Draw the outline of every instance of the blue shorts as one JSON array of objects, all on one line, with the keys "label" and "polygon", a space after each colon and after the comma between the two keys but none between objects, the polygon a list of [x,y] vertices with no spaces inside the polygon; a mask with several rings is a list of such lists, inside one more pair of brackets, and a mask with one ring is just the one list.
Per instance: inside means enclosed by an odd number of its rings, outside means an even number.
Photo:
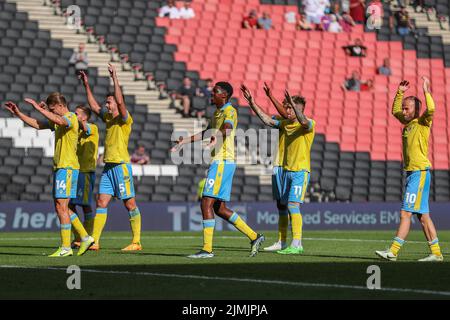
[{"label": "blue shorts", "polygon": [[280,166],[276,166],[273,168],[272,181],[272,189],[273,199],[278,201],[282,199],[283,195],[285,192],[285,184],[284,182],[285,178],[285,174],[283,168]]},{"label": "blue shorts", "polygon": [[133,181],[132,168],[130,163],[106,163],[100,179],[99,188],[99,194],[108,194],[116,197],[123,200],[135,197],[134,183]]},{"label": "blue shorts", "polygon": [[202,196],[205,197],[209,197],[224,201],[230,201],[232,185],[233,178],[236,167],[235,161],[226,160],[224,161],[214,161],[210,166],[208,170],[206,181],[204,186]]},{"label": "blue shorts", "polygon": [[429,213],[429,194],[431,178],[430,170],[424,170],[422,171],[408,171],[407,173],[405,185],[405,192],[403,198],[402,210],[413,213],[424,214]]},{"label": "blue shorts", "polygon": [[309,182],[310,174],[308,171],[303,170],[301,171],[284,171],[284,190],[282,195],[281,204],[287,204],[288,202],[292,202],[303,203],[306,192],[307,187]]},{"label": "blue shorts", "polygon": [[79,170],[76,170],[68,168],[59,168],[54,171],[53,178],[54,181],[53,186],[53,195],[55,199],[64,199],[71,198],[71,199],[76,197],[77,186],[77,182],[79,173]]},{"label": "blue shorts", "polygon": [[96,177],[95,172],[80,172],[78,178],[78,183],[77,187],[76,198],[70,201],[71,204],[76,205],[87,206],[91,204]]}]

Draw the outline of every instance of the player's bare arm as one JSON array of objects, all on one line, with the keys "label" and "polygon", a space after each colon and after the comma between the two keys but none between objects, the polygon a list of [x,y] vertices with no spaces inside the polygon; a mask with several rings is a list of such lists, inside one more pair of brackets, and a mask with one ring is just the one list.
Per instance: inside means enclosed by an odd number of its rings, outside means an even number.
[{"label": "player's bare arm", "polygon": [[175,145],[170,149],[171,152],[175,152],[180,149],[183,145],[191,143],[196,141],[203,140],[205,134],[210,128],[208,124],[208,127],[204,130],[198,133],[193,135],[186,138],[182,136],[179,137],[177,141],[175,141]]},{"label": "player's bare arm", "polygon": [[49,129],[49,128],[48,124],[26,115],[22,113],[17,105],[11,101],[9,101],[5,103],[5,108],[14,116],[20,119],[25,123],[30,126],[38,130]]},{"label": "player's bare arm", "polygon": [[88,81],[88,77],[84,71],[80,71],[79,79],[81,80],[86,91],[88,103],[91,109],[96,115],[100,115],[101,109],[100,105],[98,103],[95,98],[91,89]]},{"label": "player's bare arm", "polygon": [[290,104],[294,111],[297,119],[303,128],[309,129],[310,125],[310,119],[309,119],[304,115],[303,110],[302,111],[303,107],[295,103],[287,90],[285,90],[285,97],[286,101]]},{"label": "player's bare arm", "polygon": [[249,105],[252,109],[265,125],[272,127],[276,126],[276,121],[269,115],[264,112],[255,102],[253,97],[250,91],[245,85],[241,85],[241,90],[245,99],[248,103]]},{"label": "player's bare arm", "polygon": [[419,120],[421,123],[425,123],[428,125],[430,124],[434,114],[435,110],[435,104],[431,94],[430,86],[431,87],[430,81],[427,77],[423,76],[422,78],[423,82],[423,89],[425,97],[426,105],[426,109],[421,116]]},{"label": "player's bare arm", "polygon": [[406,124],[407,122],[404,117],[402,110],[402,105],[404,94],[409,88],[409,82],[406,80],[404,80],[400,82],[397,92],[396,96],[395,96],[392,108],[392,113],[402,124]]},{"label": "player's bare arm", "polygon": [[264,86],[263,88],[267,97],[268,97],[278,112],[282,117],[287,118],[288,116],[286,110],[280,102],[274,97],[270,88],[267,84],[268,83],[264,82]]},{"label": "player's bare arm", "polygon": [[117,103],[119,112],[122,118],[122,119],[126,119],[128,115],[127,109],[125,103],[119,81],[117,77],[116,69],[115,68],[112,64],[108,64],[108,70],[113,81],[114,85],[114,91],[115,99]]},{"label": "player's bare arm", "polygon": [[50,121],[59,126],[63,126],[67,127],[69,124],[66,119],[48,110],[45,103],[44,102],[38,103],[34,100],[30,98],[26,98],[24,101],[30,104],[39,112],[46,118]]}]

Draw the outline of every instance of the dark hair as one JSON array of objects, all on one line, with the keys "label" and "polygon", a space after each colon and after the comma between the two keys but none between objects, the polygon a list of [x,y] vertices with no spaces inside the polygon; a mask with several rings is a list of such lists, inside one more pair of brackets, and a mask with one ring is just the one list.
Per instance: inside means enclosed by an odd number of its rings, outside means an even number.
[{"label": "dark hair", "polygon": [[306,101],[304,97],[302,96],[300,96],[296,95],[292,97],[293,100],[295,104],[300,104],[304,106],[306,105]]},{"label": "dark hair", "polygon": [[67,103],[65,98],[61,93],[57,92],[53,92],[47,97],[46,102],[46,103],[48,106],[56,104],[62,104],[67,107]]},{"label": "dark hair", "polygon": [[232,97],[233,93],[233,88],[231,84],[227,82],[217,82],[216,85],[217,86],[221,88],[227,92],[227,100],[228,100]]},{"label": "dark hair", "polygon": [[106,98],[110,97],[111,96],[115,98],[115,94],[111,92],[109,92],[106,94]]},{"label": "dark hair", "polygon": [[87,107],[83,105],[79,105],[74,109],[81,109],[87,116],[88,120],[89,120],[91,116],[91,112],[90,108]]},{"label": "dark hair", "polygon": [[404,99],[405,100],[413,100],[415,105],[415,113],[416,115],[420,112],[421,106],[422,103],[420,99],[414,96],[409,96]]}]

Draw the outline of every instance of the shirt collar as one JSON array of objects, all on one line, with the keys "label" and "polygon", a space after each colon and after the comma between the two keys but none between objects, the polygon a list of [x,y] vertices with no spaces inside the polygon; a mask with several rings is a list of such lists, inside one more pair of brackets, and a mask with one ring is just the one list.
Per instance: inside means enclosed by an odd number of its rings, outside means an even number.
[{"label": "shirt collar", "polygon": [[231,106],[232,106],[231,102],[229,102],[225,104],[220,108],[220,111],[223,111],[226,107]]}]

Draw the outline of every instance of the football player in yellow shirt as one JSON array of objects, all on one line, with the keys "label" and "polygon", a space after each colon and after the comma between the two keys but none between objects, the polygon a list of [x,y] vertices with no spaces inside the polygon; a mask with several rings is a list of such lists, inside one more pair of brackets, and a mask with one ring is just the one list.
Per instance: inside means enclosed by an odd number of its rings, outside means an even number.
[{"label": "football player in yellow shirt", "polygon": [[[279,130],[277,155],[276,156],[273,163],[272,184],[272,191],[273,197],[276,202],[279,215],[278,226],[278,240],[270,246],[264,248],[264,251],[278,251],[287,248],[287,231],[289,223],[289,215],[287,205],[281,203],[281,199],[284,192],[285,184],[285,174],[282,162],[284,158],[285,146],[285,135],[283,131]],[[272,116],[273,119],[278,120],[288,119],[287,109],[289,108],[289,103],[285,100],[281,103],[273,96],[272,92],[267,83],[264,83],[264,91],[279,114],[278,116]]]},{"label": "football player in yellow shirt", "polygon": [[80,72],[80,77],[86,90],[88,102],[91,110],[103,120],[106,124],[105,150],[104,159],[105,166],[99,184],[99,191],[92,235],[96,242],[91,249],[98,250],[101,233],[105,225],[107,217],[107,207],[112,197],[114,196],[122,200],[129,214],[129,218],[133,236],[131,244],[122,249],[122,251],[137,251],[142,250],[141,239],[141,215],[135,200],[135,194],[132,171],[128,149],[128,143],[132,128],[133,120],[127,109],[114,66],[109,64],[108,69],[114,84],[114,95],[109,94],[106,99],[106,112],[104,112],[96,100],[89,85],[87,76],[84,72]]},{"label": "football player in yellow shirt", "polygon": [[[6,102],[6,108],[14,115],[30,126],[39,130],[48,129],[55,131],[54,171],[54,180],[53,193],[56,212],[58,216],[60,224],[61,245],[58,250],[48,257],[64,257],[74,255],[70,246],[71,230],[71,222],[69,210],[69,200],[76,197],[76,190],[79,171],[79,164],[77,156],[78,132],[78,122],[75,114],[69,111],[66,100],[62,94],[56,92],[49,95],[45,104],[44,102],[38,103],[32,99],[25,99],[26,102],[30,104],[48,120],[46,121],[39,121],[22,113],[17,105],[12,102]],[[82,237],[82,242],[78,255],[84,254],[89,247],[93,244],[94,239],[88,235],[83,226],[75,226]]]},{"label": "football player in yellow shirt", "polygon": [[[89,235],[93,233],[93,225],[95,214],[92,209],[91,205],[95,181],[95,173],[98,154],[99,135],[98,128],[95,124],[89,122],[91,115],[91,110],[85,106],[81,105],[76,107],[75,111],[79,124],[79,136],[77,152],[78,159],[80,166],[80,172],[78,178],[78,182],[76,198],[70,200],[69,207],[71,211],[71,218],[72,222],[80,223],[75,206],[81,206],[84,214],[84,220],[83,225]],[[80,242],[81,236],[75,231],[75,240],[72,244],[72,248],[76,248],[80,246]]]},{"label": "football player in yellow shirt", "polygon": [[426,104],[426,109],[420,116],[420,110],[422,102],[416,96],[411,96],[404,98],[404,94],[409,88],[409,82],[404,80],[399,85],[392,109],[392,113],[404,126],[402,134],[403,154],[404,171],[406,172],[406,178],[400,224],[396,235],[389,249],[385,251],[376,251],[376,254],[381,258],[392,261],[397,261],[398,253],[404,243],[410,229],[412,215],[416,214],[421,224],[431,252],[432,253],[428,256],[418,261],[443,261],[443,256],[440,249],[439,242],[436,229],[430,217],[428,200],[431,178],[430,172],[431,164],[428,158],[428,154],[429,138],[435,106],[430,90],[430,82],[428,78],[422,76],[423,82],[423,88]]},{"label": "football player in yellow shirt", "polygon": [[281,204],[287,205],[289,214],[291,220],[292,234],[293,238],[291,244],[287,247],[276,252],[283,254],[299,254],[303,253],[303,249],[301,241],[302,235],[302,217],[299,206],[303,203],[309,181],[310,171],[310,159],[311,149],[315,134],[315,122],[304,115],[304,111],[306,102],[304,98],[299,96],[291,97],[287,91],[285,93],[285,100],[288,104],[287,113],[287,119],[279,120],[273,118],[264,112],[255,102],[251,93],[245,85],[241,85],[241,90],[250,107],[267,126],[277,128],[284,133],[284,151],[282,163],[284,174],[284,184],[280,198]]},{"label": "football player in yellow shirt", "polygon": [[[250,240],[251,247],[250,258],[257,254],[261,244],[265,240],[264,236],[253,231],[237,213],[227,208],[226,204],[230,199],[232,185],[232,181],[236,166],[234,150],[234,141],[237,124],[237,112],[230,102],[233,92],[232,86],[227,82],[219,82],[214,85],[212,96],[212,101],[217,108],[212,119],[209,128],[213,130],[209,146],[212,150],[212,162],[209,168],[201,199],[201,207],[203,219],[203,227],[204,245],[201,251],[187,257],[192,258],[210,258],[214,257],[212,246],[213,234],[215,225],[214,212],[223,219],[234,225],[238,230],[247,236]],[[182,145],[197,141],[202,140],[205,134],[208,129],[186,139],[182,137],[176,142],[176,144],[172,149],[172,153],[178,150]]]}]

